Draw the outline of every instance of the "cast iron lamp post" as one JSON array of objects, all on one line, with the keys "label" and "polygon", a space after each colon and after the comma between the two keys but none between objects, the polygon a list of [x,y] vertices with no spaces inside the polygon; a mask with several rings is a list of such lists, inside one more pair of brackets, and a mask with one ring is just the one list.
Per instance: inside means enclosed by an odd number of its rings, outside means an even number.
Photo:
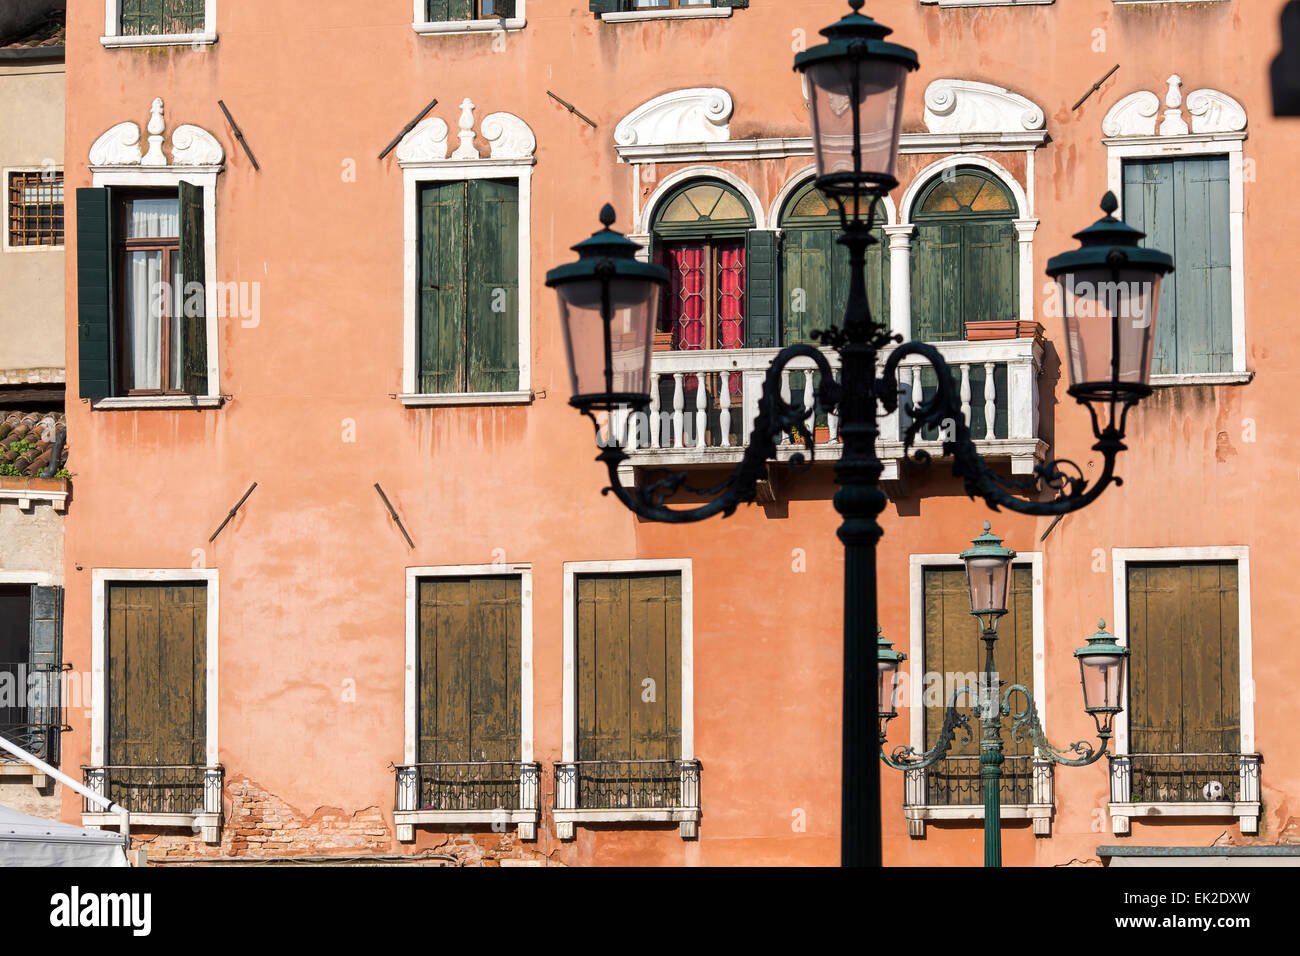
[{"label": "cast iron lamp post", "polygon": [[[777,355],[766,375],[750,440],[734,473],[710,488],[692,488],[686,474],[671,474],[628,489],[619,477],[619,467],[628,460],[620,425],[645,415],[650,405],[652,334],[668,270],[636,260],[637,246],[612,229],[614,210],[608,205],[601,210],[602,229],[575,247],[579,260],[549,271],[546,283],[557,290],[574,395],[569,403],[592,419],[613,495],[646,520],[679,523],[732,514],[741,503],[751,502],[783,435],[796,432],[811,458],[815,448],[804,407],[781,397],[782,372],[794,359],[811,359],[820,378],[815,392],[821,408],[838,410],[842,453],[834,468],[845,558],[841,840],[843,865],[881,864],[877,692],[872,666],[877,630],[876,545],[883,532],[877,519],[888,503],[879,481],[884,467],[876,452],[878,406],[890,415],[901,407],[911,418],[903,439],[908,453],[924,427],[943,428],[943,449],[969,496],[1028,515],[1062,515],[1091,504],[1112,481],[1128,410],[1146,395],[1160,280],[1173,266],[1169,257],[1137,246],[1143,235],[1113,218],[1114,197],[1107,195],[1105,218],[1078,235],[1084,247],[1050,261],[1048,272],[1059,281],[1066,318],[1072,396],[1088,407],[1104,468],[1092,483],[1072,461],[1040,463],[1031,477],[1005,477],[990,469],[975,448],[949,368],[936,348],[920,342],[903,343],[873,319],[866,292],[865,261],[879,201],[894,186],[905,79],[918,64],[915,52],[883,39],[892,31],[859,12],[864,0],[850,0],[851,13],[822,32],[828,41],[796,56],[795,66],[808,80],[819,188],[837,203],[852,270],[844,327],[831,326],[814,337],[841,355],[840,382],[820,349],[806,344],[789,345]],[[913,355],[926,361],[938,375],[935,395],[900,402],[899,365]],[[691,507],[675,508],[669,504],[683,490],[706,500]],[[806,467],[804,455],[795,454],[791,466]],[[922,464],[930,457],[920,449],[911,456]]]},{"label": "cast iron lamp post", "polygon": [[[1030,690],[1016,683],[1003,689],[994,661],[998,619],[1006,614],[1011,564],[1016,552],[1002,546],[1002,539],[992,533],[989,522],[984,522],[983,531],[960,556],[966,565],[972,616],[979,620],[986,659],[978,680],[972,714],[981,722],[980,773],[984,812],[984,866],[1001,867],[1000,781],[1004,759],[1001,718],[1012,717],[1011,738],[1016,742],[1032,741],[1037,756],[1067,766],[1089,766],[1107,753],[1115,715],[1121,710],[1126,648],[1118,645],[1114,636],[1106,633],[1104,620],[1085,646],[1074,651],[1079,663],[1085,708],[1096,724],[1101,747],[1095,748],[1087,741],[1073,742],[1068,748],[1056,748],[1047,741]],[[885,753],[887,723],[896,716],[895,697],[898,666],[907,656],[894,650],[882,634],[878,638],[880,759],[897,770],[917,770],[932,766],[947,757],[957,731],[962,730],[964,744],[972,740],[968,716],[956,710],[959,697],[972,694],[969,687],[954,688],[935,746],[922,755],[909,746],[896,746],[891,756]],[[1023,699],[1023,709],[1013,712],[1012,696],[1018,692]]]}]

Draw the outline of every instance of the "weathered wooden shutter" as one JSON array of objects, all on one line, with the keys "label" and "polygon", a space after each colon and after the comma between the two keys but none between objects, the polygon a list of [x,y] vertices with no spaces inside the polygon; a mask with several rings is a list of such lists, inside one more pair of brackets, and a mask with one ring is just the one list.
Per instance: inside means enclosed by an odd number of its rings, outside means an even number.
[{"label": "weathered wooden shutter", "polygon": [[1128,642],[1131,649],[1129,751],[1135,753],[1176,754],[1180,753],[1233,754],[1240,752],[1240,693],[1237,563],[1222,563],[1138,564],[1128,566]]},{"label": "weathered wooden shutter", "polygon": [[420,392],[425,393],[444,393],[462,391],[464,376],[465,257],[467,245],[465,222],[467,187],[464,182],[426,184],[421,187],[419,205],[420,227],[419,255],[420,317]]},{"label": "weathered wooden shutter", "polygon": [[[984,648],[978,623],[970,614],[970,597],[964,568],[926,568],[923,574],[924,626],[923,635],[926,706],[925,711],[925,747],[935,745],[953,686],[969,686],[977,692],[979,675],[984,665]],[[1032,571],[1026,566],[1013,567],[1007,614],[999,622],[995,658],[999,679],[1006,686],[1019,683],[1033,691],[1033,656]],[[956,765],[942,761],[929,772],[930,798],[938,804],[980,803],[978,772],[972,761],[963,761],[959,772]],[[1005,764],[1001,795],[1005,803],[1026,803],[1029,767],[1022,761]],[[963,743],[959,734],[949,752],[953,756],[975,756],[979,754],[979,734],[974,732],[970,743]],[[1031,741],[1015,742],[1004,730],[1004,754],[1010,757],[1032,755]],[[970,715],[970,697],[962,696],[957,709]],[[931,674],[942,682],[942,693],[931,689]],[[1023,705],[1019,694],[1013,703]]]},{"label": "weathered wooden shutter", "polygon": [[80,397],[95,400],[112,395],[112,302],[110,259],[110,211],[109,190],[104,188],[80,188],[76,190],[77,227],[78,375]]},{"label": "weathered wooden shutter", "polygon": [[182,386],[187,393],[195,395],[207,395],[207,332],[206,317],[204,211],[202,187],[182,181],[179,185],[180,253],[183,284],[181,299],[183,314],[181,325],[182,337],[181,341],[183,378]]},{"label": "weathered wooden shutter", "polygon": [[56,586],[31,586],[29,651],[28,662],[33,669],[28,676],[29,683],[35,678],[34,693],[29,696],[28,720],[31,724],[44,726],[39,738],[33,742],[37,755],[56,765],[58,761],[59,730],[55,729],[60,723],[60,677],[59,670],[62,654],[62,620],[63,588]]},{"label": "weathered wooden shutter", "polygon": [[749,4],[749,0],[713,0],[713,6],[718,7],[743,8],[747,8]]},{"label": "weathered wooden shutter", "polygon": [[675,760],[681,757],[681,576],[646,574],[642,575],[579,577],[576,602],[578,759],[608,761],[631,760]]},{"label": "weathered wooden shutter", "polygon": [[590,11],[597,14],[611,12],[617,12],[625,8],[623,0],[589,0],[589,7]]},{"label": "weathered wooden shutter", "polygon": [[925,223],[919,225],[912,246],[911,275],[913,329],[915,339],[930,342],[958,340],[964,337],[961,296],[962,283],[957,280],[961,273],[962,261],[963,231],[960,223]]},{"label": "weathered wooden shutter", "polygon": [[1231,257],[1229,219],[1229,161],[1225,156],[1174,160],[1128,162],[1124,166],[1124,220],[1148,235],[1142,245],[1158,248],[1174,256],[1175,271],[1163,280],[1152,369],[1155,374],[1232,371]]},{"label": "weathered wooden shutter", "polygon": [[419,761],[434,763],[520,760],[520,690],[521,581],[516,577],[427,579],[419,583]]},{"label": "weathered wooden shutter", "polygon": [[490,2],[485,2],[481,8],[481,14],[493,18],[513,18],[516,14],[516,0],[490,0]]},{"label": "weathered wooden shutter", "polygon": [[206,585],[159,584],[111,585],[109,589],[109,764],[143,766],[172,765],[203,766],[206,761]]},{"label": "weathered wooden shutter", "polygon": [[[1019,315],[1018,283],[1019,257],[1017,232],[1009,220],[987,222],[967,222],[962,224],[961,305],[961,318],[963,322],[1017,319]],[[958,339],[966,337],[964,323],[959,329]]]},{"label": "weathered wooden shutter", "polygon": [[745,335],[747,347],[763,348],[777,346],[778,285],[777,280],[777,236],[774,231],[750,230],[746,236],[746,254]]},{"label": "weathered wooden shutter", "polygon": [[467,255],[468,296],[466,322],[466,392],[514,391],[519,387],[518,184],[515,180],[470,180],[468,194],[469,240]]}]

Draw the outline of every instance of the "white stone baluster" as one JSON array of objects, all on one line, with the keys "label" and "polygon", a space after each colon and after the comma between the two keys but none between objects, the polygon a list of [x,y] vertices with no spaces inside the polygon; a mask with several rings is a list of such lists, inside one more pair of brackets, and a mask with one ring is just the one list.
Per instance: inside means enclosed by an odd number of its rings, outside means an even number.
[{"label": "white stone baluster", "polygon": [[828,427],[828,443],[835,443],[838,439],[838,429],[839,417],[837,413],[828,411],[827,417]]},{"label": "white stone baluster", "polygon": [[755,420],[758,413],[758,405],[764,379],[764,372],[757,369],[744,371],[742,381],[742,397],[744,446],[748,446],[751,440]]},{"label": "white stone baluster", "polygon": [[651,400],[648,425],[649,431],[649,444],[651,448],[660,448],[660,423],[659,419],[660,401],[659,375],[652,373],[650,377],[651,393]]},{"label": "white stone baluster", "polygon": [[961,373],[960,390],[961,411],[965,424],[969,429],[971,422],[971,398],[970,367],[969,363],[961,363],[960,368]]},{"label": "white stone baluster", "polygon": [[[781,383],[781,396],[783,401],[788,404],[791,399],[791,371],[788,366],[782,370]],[[783,428],[780,438],[780,444],[790,444],[789,431]]]},{"label": "white stone baluster", "polygon": [[696,385],[695,446],[701,448],[705,447],[706,441],[707,413],[707,389],[706,385],[707,377],[703,372],[696,376]]},{"label": "white stone baluster", "polygon": [[673,447],[680,448],[684,447],[683,425],[684,421],[683,411],[684,407],[684,393],[683,372],[673,372],[673,416],[672,420],[674,433],[673,440]]},{"label": "white stone baluster", "polygon": [[724,369],[720,374],[719,404],[720,408],[719,417],[720,439],[719,443],[720,447],[730,447],[730,442],[731,413],[730,408],[731,399],[730,390],[731,373]]},{"label": "white stone baluster", "polygon": [[[920,364],[912,366],[911,387],[911,400],[912,404],[919,405],[923,398],[922,373]],[[911,417],[915,418],[915,414]]]},{"label": "white stone baluster", "polygon": [[992,439],[996,437],[995,430],[996,411],[995,368],[994,363],[985,363],[985,382],[984,387],[986,428],[985,439]]},{"label": "white stone baluster", "polygon": [[805,425],[810,433],[815,435],[815,429],[816,415],[813,398],[814,392],[813,382],[814,370],[810,368],[804,374],[804,386],[803,405],[808,411],[805,421]]}]

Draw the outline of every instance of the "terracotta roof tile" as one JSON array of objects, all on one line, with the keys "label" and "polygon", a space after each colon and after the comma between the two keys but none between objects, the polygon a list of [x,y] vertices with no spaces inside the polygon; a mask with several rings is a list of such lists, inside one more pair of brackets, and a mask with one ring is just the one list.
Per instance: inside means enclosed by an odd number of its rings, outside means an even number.
[{"label": "terracotta roof tile", "polygon": [[0,50],[55,48],[64,46],[66,30],[64,13],[30,31],[26,35],[4,43],[0,43]]},{"label": "terracotta roof tile", "polygon": [[67,466],[68,454],[65,414],[58,412],[0,410],[0,475],[11,474],[15,468],[19,477],[37,477],[49,466],[57,437],[61,432],[65,437],[59,460],[59,467]]}]

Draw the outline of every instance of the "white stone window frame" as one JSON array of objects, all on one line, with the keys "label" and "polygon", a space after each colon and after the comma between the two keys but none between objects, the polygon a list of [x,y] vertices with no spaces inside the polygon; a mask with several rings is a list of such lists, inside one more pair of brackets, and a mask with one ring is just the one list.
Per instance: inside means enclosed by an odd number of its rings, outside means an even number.
[{"label": "white stone window frame", "polygon": [[600,19],[604,22],[614,24],[640,22],[656,20],[689,20],[730,18],[735,10],[730,7],[699,6],[698,8],[681,7],[673,8],[652,8],[600,13]]},{"label": "white stone window frame", "polygon": [[[403,300],[402,389],[396,399],[406,407],[530,404],[535,399],[531,386],[532,244],[531,234],[532,178],[535,165],[536,139],[526,122],[509,113],[493,113],[482,118],[481,133],[490,146],[490,156],[482,158],[474,144],[474,104],[466,98],[460,105],[459,146],[447,156],[448,125],[441,118],[427,117],[405,135],[396,148],[396,156],[403,173]],[[516,179],[519,185],[517,290],[518,294],[519,381],[515,390],[496,392],[426,393],[417,391],[419,367],[419,316],[418,297],[419,267],[419,188],[426,183],[463,181],[473,179]]]},{"label": "white stone window frame", "polygon": [[956,8],[1009,6],[1052,5],[1056,0],[921,0],[922,5],[936,5],[941,8]]},{"label": "white stone window frame", "polygon": [[199,33],[144,36],[125,35],[121,33],[121,0],[106,0],[105,34],[100,38],[101,45],[110,49],[172,46],[189,46],[198,49],[215,44],[219,38],[216,27],[216,0],[205,0],[204,29]]},{"label": "white stone window frame", "polygon": [[[127,583],[204,583],[207,602],[205,629],[205,765],[210,768],[219,766],[219,573],[217,569],[129,569],[93,568],[91,572],[92,602],[91,635],[91,685],[90,766],[105,766],[109,731],[107,712],[108,619],[107,592],[109,585]],[[206,810],[201,813],[131,814],[132,824],[202,830],[204,843],[218,843],[222,813]],[[82,812],[83,826],[99,828],[118,824],[117,814],[104,812]]]},{"label": "white stone window frame", "polygon": [[[455,577],[517,577],[521,586],[520,649],[520,735],[519,760],[521,764],[534,762],[533,729],[533,572],[530,563],[508,564],[420,566],[406,568],[405,673],[404,681],[404,764],[413,765],[419,761],[418,701],[419,643],[419,585],[422,580]],[[465,823],[507,823],[519,827],[520,839],[534,840],[540,812],[538,808],[511,810],[432,811],[428,810],[394,811],[399,841],[413,841],[415,825],[430,824],[442,826]]]},{"label": "white stone window frame", "polygon": [[15,245],[11,244],[9,224],[10,220],[11,195],[10,181],[11,173],[43,173],[54,171],[63,176],[64,168],[61,164],[40,166],[7,166],[0,169],[0,182],[3,188],[3,195],[0,199],[0,221],[4,224],[0,234],[0,239],[4,253],[17,253],[64,252],[66,247],[67,193],[66,179],[60,179],[64,186],[65,242],[57,245],[35,245],[31,244]]},{"label": "white stone window frame", "polygon": [[[919,753],[926,751],[924,688],[925,661],[924,638],[924,572],[928,569],[961,569],[965,566],[958,554],[910,554],[909,563],[909,629],[907,706],[909,711],[909,744]],[[1019,552],[1012,566],[1030,567],[1032,591],[1032,627],[1034,700],[1043,730],[1047,735],[1044,585],[1042,552]],[[1050,837],[1054,808],[1054,768],[1050,760],[1036,757],[1034,763],[1034,802],[1027,804],[1001,804],[1002,820],[1030,819],[1035,836]],[[957,806],[910,803],[905,795],[904,813],[911,838],[924,838],[928,821],[981,821],[985,818],[982,804]],[[920,771],[915,785],[905,780],[905,788],[924,792],[924,771]],[[978,721],[972,721],[972,740],[979,741]],[[916,679],[914,668],[921,668],[922,679]],[[1010,725],[1003,723],[1004,742]],[[884,773],[902,773],[886,767]],[[972,627],[979,626],[972,617]]]},{"label": "white stone window frame", "polygon": [[1116,217],[1123,218],[1123,168],[1125,160],[1161,160],[1190,157],[1227,157],[1229,165],[1229,219],[1233,369],[1229,372],[1152,374],[1152,386],[1246,384],[1254,377],[1247,367],[1246,334],[1246,284],[1244,242],[1244,142],[1247,137],[1245,110],[1234,100],[1215,90],[1199,90],[1187,95],[1188,108],[1193,117],[1190,126],[1182,116],[1181,76],[1170,77],[1163,122],[1156,127],[1160,101],[1154,93],[1142,91],[1124,97],[1110,109],[1103,123],[1103,141],[1108,155],[1108,186],[1120,204]]},{"label": "white stone window frame", "polygon": [[426,17],[427,5],[425,0],[413,0],[413,15],[412,28],[419,35],[453,35],[469,33],[493,33],[518,31],[526,28],[526,5],[529,0],[516,0],[516,11],[514,17],[445,21],[431,21]]},{"label": "white stone window frame", "polygon": [[220,389],[220,300],[218,282],[216,197],[218,176],[225,170],[224,152],[216,139],[204,129],[190,125],[177,126],[171,137],[172,160],[169,164],[163,150],[165,127],[163,101],[156,97],[151,107],[147,153],[140,150],[141,129],[133,122],[119,123],[101,135],[88,153],[93,188],[178,188],[182,180],[202,189],[204,214],[205,310],[207,362],[207,392],[203,395],[114,396],[93,401],[92,410],[123,410],[219,408],[225,399]]},{"label": "white stone window frame", "polygon": [[[1238,606],[1240,755],[1255,754],[1255,683],[1253,677],[1253,647],[1250,588],[1250,546],[1197,546],[1188,547],[1114,548],[1110,550],[1114,592],[1113,631],[1120,646],[1128,646],[1128,588],[1127,571],[1129,563],[1156,562],[1235,561],[1238,568]],[[1108,803],[1113,834],[1128,835],[1132,818],[1166,819],[1171,818],[1236,818],[1244,833],[1257,830],[1261,807],[1259,798],[1258,763],[1254,779],[1241,781],[1244,794],[1255,799],[1219,802]],[[1122,711],[1115,718],[1114,747],[1117,758],[1129,754],[1130,681],[1125,680]],[[1122,767],[1111,760],[1112,787],[1116,772]]]},{"label": "white stone window frame", "polygon": [[[693,626],[693,583],[691,559],[637,559],[630,560],[565,562],[563,566],[563,637],[562,728],[561,763],[577,761],[577,671],[576,582],[578,577],[592,575],[622,575],[646,572],[680,574],[681,581],[681,761],[694,761]],[[559,839],[573,840],[575,824],[586,823],[678,822],[683,838],[696,834],[701,811],[698,807],[685,809],[658,808],[590,810],[551,808]]]}]

